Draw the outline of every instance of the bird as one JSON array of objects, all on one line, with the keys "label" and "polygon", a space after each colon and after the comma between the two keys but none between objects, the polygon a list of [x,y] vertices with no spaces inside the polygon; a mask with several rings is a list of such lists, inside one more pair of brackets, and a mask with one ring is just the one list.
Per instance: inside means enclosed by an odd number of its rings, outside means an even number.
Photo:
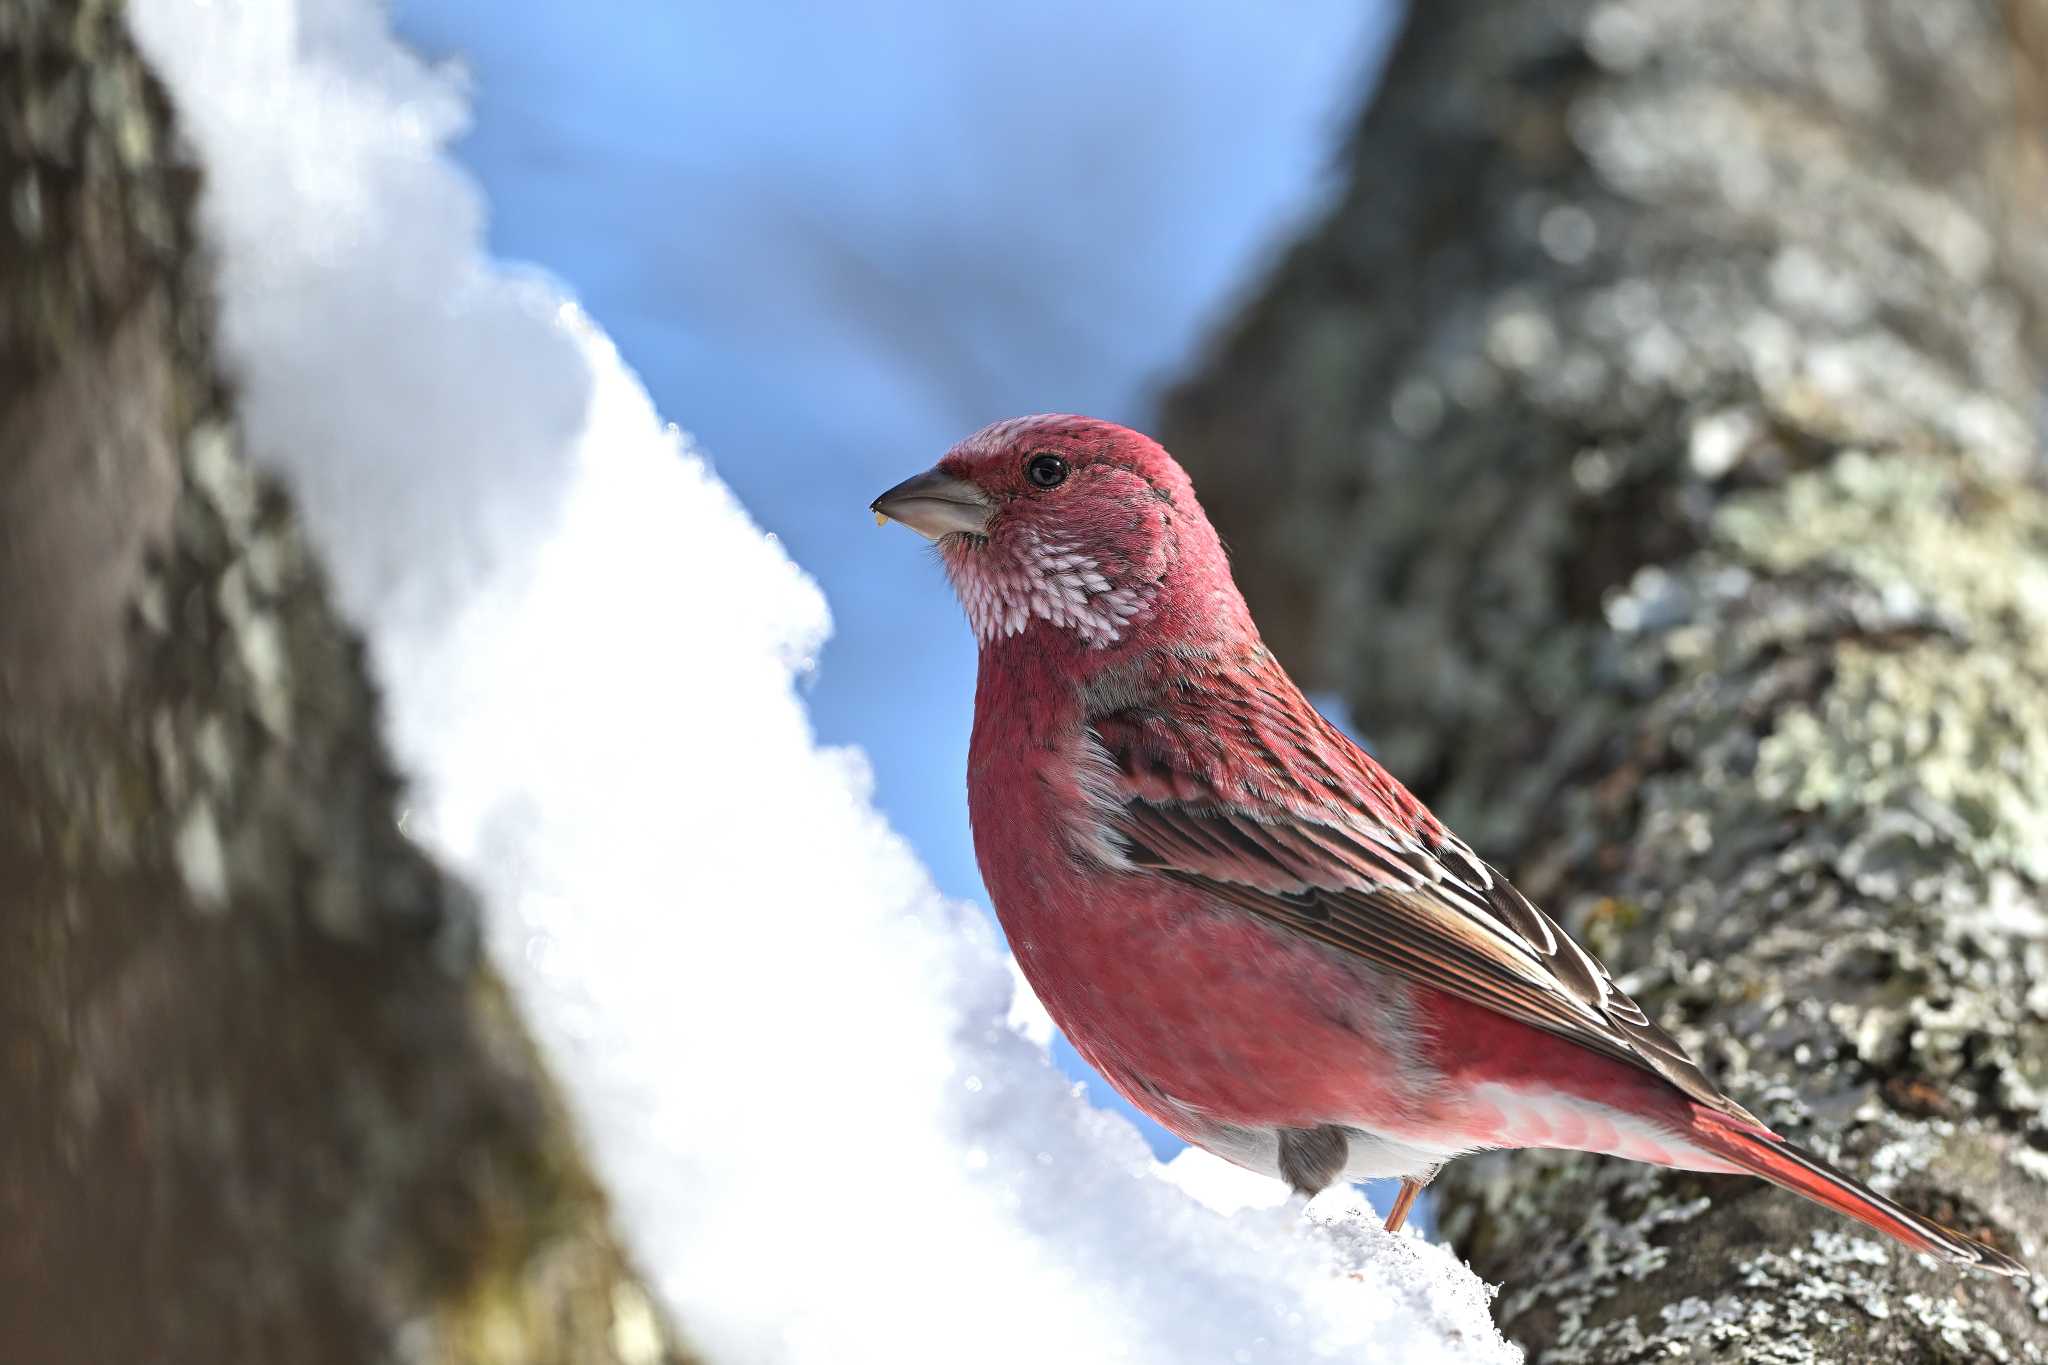
[{"label": "bird", "polygon": [[1569,1148],[1687,1170],[1758,1176],[1947,1262],[2020,1277],[2031,1272],[2007,1253],[1910,1211],[1780,1136],[1721,1091],[1594,957],[1311,704],[1262,640],[1187,473],[1157,441],[1120,425],[1067,413],[995,422],[871,503],[878,522],[898,521],[932,541],[979,645],[967,796],[974,850],[996,914],[1024,976],[1078,1053],[1136,1107],[1185,1141],[1312,1196],[1336,1182],[1395,1177],[1402,1182],[1386,1228],[1399,1231],[1417,1195],[1445,1162],[1476,1150]]}]

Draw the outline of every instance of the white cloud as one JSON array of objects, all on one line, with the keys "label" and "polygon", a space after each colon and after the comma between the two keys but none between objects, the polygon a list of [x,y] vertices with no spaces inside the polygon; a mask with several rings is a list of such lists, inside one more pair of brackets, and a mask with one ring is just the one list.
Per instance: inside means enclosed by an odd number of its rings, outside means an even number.
[{"label": "white cloud", "polygon": [[822,597],[654,409],[602,334],[545,284],[509,274],[481,254],[478,200],[441,148],[463,115],[458,93],[391,42],[370,0],[135,0],[133,21],[174,95],[209,176],[202,222],[220,252],[223,348],[239,379],[250,444],[294,483],[346,609],[366,627],[386,693],[393,744],[418,785],[409,829],[484,894],[493,944],[581,1120],[627,1239],[692,1338],[714,1361],[1294,1361],[1325,1355],[1409,1362],[1512,1359],[1485,1319],[1483,1290],[1441,1250],[1385,1237],[1352,1209],[1318,1232],[1287,1207],[1222,1218],[1161,1179],[1129,1125],[1081,1103],[1013,1020],[1013,980],[979,916],[940,900],[914,857],[873,811],[861,755],[816,747],[793,683],[828,629]]}]

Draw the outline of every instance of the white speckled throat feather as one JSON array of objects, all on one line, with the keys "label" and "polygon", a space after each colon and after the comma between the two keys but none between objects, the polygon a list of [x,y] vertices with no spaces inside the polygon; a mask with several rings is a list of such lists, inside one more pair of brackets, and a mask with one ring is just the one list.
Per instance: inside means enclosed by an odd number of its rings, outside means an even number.
[{"label": "white speckled throat feather", "polygon": [[945,556],[945,565],[979,643],[1021,633],[1034,618],[1074,632],[1090,647],[1100,648],[1120,641],[1128,625],[1148,611],[1157,590],[1155,586],[1127,587],[1113,585],[1101,571],[1098,561],[1068,544],[1044,540],[1033,530],[1021,528],[1011,536],[982,544],[954,547]]}]

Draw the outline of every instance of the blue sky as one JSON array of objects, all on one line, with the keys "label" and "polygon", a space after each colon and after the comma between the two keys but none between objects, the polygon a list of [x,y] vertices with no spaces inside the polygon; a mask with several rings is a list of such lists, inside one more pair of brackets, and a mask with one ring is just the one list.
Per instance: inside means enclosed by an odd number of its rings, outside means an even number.
[{"label": "blue sky", "polygon": [[[969,841],[963,780],[975,665],[973,644],[934,561],[911,534],[874,528],[867,501],[985,422],[1026,412],[1068,409],[1148,426],[1156,396],[1329,189],[1334,149],[1390,33],[1385,0],[1296,0],[1270,5],[1173,0],[986,6],[943,0],[871,0],[859,5],[604,0],[585,6],[474,0],[396,0],[400,31],[428,56],[460,60],[474,79],[474,129],[457,149],[489,197],[493,250],[557,275],[612,336],[667,416],[692,433],[748,508],[826,588],[836,623],[807,698],[822,739],[862,746],[874,765],[878,801],[950,895],[986,904]],[[1063,1045],[1055,1057],[1105,1104],[1118,1102]],[[1162,1156],[1179,1143],[1145,1123]]]}]

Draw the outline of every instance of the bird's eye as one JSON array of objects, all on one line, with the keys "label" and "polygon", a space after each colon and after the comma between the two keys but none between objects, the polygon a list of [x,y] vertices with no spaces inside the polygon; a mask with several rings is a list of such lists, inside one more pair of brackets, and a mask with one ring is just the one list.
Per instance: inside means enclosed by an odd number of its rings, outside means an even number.
[{"label": "bird's eye", "polygon": [[1069,471],[1068,463],[1059,456],[1047,453],[1040,453],[1030,458],[1026,466],[1026,476],[1033,485],[1042,489],[1049,489],[1057,486],[1065,480]]}]

